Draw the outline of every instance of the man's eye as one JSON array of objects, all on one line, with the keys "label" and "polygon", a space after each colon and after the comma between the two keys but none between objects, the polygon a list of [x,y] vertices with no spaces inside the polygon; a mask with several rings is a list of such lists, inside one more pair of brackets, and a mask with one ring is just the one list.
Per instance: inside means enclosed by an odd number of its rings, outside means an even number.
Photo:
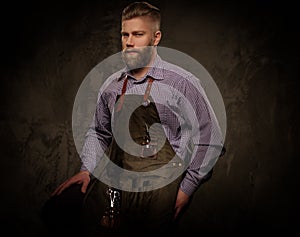
[{"label": "man's eye", "polygon": [[144,35],[141,33],[136,33],[138,34],[134,34],[139,37]]}]

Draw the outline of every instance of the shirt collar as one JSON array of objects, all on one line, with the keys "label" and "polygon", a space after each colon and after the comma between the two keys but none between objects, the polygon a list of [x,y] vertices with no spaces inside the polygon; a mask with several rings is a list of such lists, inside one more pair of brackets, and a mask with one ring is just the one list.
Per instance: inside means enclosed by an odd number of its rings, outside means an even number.
[{"label": "shirt collar", "polygon": [[[143,80],[147,77],[150,77],[156,80],[162,80],[164,79],[163,72],[163,61],[159,55],[156,55],[156,56],[151,67],[150,67],[148,71],[144,77],[141,81],[145,81]],[[131,77],[129,78],[134,78],[131,74],[129,69],[126,66],[122,71],[121,75],[119,79],[120,80],[124,78],[126,76]]]}]

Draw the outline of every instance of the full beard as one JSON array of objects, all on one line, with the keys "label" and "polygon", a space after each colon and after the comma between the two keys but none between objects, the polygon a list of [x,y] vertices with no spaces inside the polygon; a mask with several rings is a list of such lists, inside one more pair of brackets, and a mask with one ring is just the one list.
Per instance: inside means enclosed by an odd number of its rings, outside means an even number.
[{"label": "full beard", "polygon": [[152,58],[153,52],[153,47],[155,46],[150,46],[151,45],[138,49],[129,49],[123,50],[122,57],[124,62],[129,69],[130,70],[135,70],[146,67],[148,66]]}]

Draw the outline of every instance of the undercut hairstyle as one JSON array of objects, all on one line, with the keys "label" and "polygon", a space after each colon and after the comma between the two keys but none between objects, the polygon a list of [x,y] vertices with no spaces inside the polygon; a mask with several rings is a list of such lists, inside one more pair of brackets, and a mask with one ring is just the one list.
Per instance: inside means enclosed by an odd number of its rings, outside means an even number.
[{"label": "undercut hairstyle", "polygon": [[125,20],[129,20],[136,17],[147,16],[151,18],[155,24],[155,31],[160,30],[161,20],[160,9],[146,2],[134,2],[125,7],[122,13],[122,22]]}]

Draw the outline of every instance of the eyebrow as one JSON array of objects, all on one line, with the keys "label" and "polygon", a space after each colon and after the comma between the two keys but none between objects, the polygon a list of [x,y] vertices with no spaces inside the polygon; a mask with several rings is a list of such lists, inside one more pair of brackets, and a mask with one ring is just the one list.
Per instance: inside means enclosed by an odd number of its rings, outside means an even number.
[{"label": "eyebrow", "polygon": [[[146,33],[146,31],[141,30],[139,31],[133,31],[132,34],[142,33]],[[129,34],[129,33],[125,31],[121,31],[121,35],[128,34]]]}]

